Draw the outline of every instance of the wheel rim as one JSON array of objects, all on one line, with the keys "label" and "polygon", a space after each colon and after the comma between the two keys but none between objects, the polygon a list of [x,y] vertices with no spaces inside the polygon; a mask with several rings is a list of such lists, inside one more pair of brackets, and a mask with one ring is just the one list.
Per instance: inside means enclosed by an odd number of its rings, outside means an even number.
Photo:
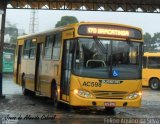
[{"label": "wheel rim", "polygon": [[159,83],[160,82],[156,79],[152,79],[151,81],[151,85],[152,89],[158,89]]}]

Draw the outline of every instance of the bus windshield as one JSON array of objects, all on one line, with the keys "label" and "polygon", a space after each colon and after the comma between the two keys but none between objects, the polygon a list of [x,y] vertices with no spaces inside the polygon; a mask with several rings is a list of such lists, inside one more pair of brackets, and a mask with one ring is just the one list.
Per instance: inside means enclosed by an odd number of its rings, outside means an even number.
[{"label": "bus windshield", "polygon": [[[85,77],[106,78],[127,79],[140,79],[141,77],[141,59],[140,54],[142,49],[141,48],[142,44],[138,42],[124,41],[116,40],[92,38],[78,38],[77,43],[75,48],[73,72],[77,75]],[[118,72],[115,76],[114,73],[113,75],[114,71]]]}]

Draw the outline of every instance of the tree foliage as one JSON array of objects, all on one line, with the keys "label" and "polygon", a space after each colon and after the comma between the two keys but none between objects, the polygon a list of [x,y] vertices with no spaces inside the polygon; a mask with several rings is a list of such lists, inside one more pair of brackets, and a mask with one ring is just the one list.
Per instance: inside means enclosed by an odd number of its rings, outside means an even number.
[{"label": "tree foliage", "polygon": [[57,22],[58,23],[54,26],[57,27],[63,26],[68,24],[77,23],[78,21],[78,19],[76,17],[72,16],[65,16],[61,17],[61,20]]},{"label": "tree foliage", "polygon": [[154,33],[153,38],[149,33],[145,33],[144,36],[144,52],[158,52],[159,51],[160,53],[160,33]]}]

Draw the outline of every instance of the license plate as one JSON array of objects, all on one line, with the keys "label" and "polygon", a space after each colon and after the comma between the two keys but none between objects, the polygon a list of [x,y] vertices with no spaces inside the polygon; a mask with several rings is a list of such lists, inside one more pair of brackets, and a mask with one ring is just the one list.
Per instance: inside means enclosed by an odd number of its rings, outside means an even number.
[{"label": "license plate", "polygon": [[109,107],[115,107],[116,105],[116,103],[114,102],[106,102],[105,101],[104,106]]}]

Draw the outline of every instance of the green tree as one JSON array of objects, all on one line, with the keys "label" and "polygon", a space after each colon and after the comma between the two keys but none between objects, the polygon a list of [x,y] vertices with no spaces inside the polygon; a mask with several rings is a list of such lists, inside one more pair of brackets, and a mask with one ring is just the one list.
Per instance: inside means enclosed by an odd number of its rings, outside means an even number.
[{"label": "green tree", "polygon": [[18,34],[18,29],[16,25],[17,24],[12,24],[11,22],[7,21],[6,24],[5,31],[5,35],[9,35],[10,36],[10,40],[9,43],[15,43],[16,45],[16,41]]},{"label": "green tree", "polygon": [[154,33],[154,35],[152,39],[154,41],[160,43],[160,33],[158,32],[159,33]]},{"label": "green tree", "polygon": [[153,38],[149,33],[145,33],[144,36],[144,52],[155,52],[160,51],[159,49],[160,45],[160,33],[158,32],[156,33],[154,33]]},{"label": "green tree", "polygon": [[156,34],[155,32],[152,38],[152,40],[155,44],[154,47],[155,45],[154,51],[159,52],[160,51],[159,46],[160,48],[160,33],[158,31]]},{"label": "green tree", "polygon": [[76,17],[72,16],[65,16],[61,17],[61,20],[57,22],[58,23],[54,26],[57,27],[63,26],[68,24],[77,23],[78,21],[78,19]]},{"label": "green tree", "polygon": [[152,36],[148,33],[146,33],[143,35],[144,39],[144,52],[146,52],[153,51],[154,47],[154,43],[152,39]]}]

